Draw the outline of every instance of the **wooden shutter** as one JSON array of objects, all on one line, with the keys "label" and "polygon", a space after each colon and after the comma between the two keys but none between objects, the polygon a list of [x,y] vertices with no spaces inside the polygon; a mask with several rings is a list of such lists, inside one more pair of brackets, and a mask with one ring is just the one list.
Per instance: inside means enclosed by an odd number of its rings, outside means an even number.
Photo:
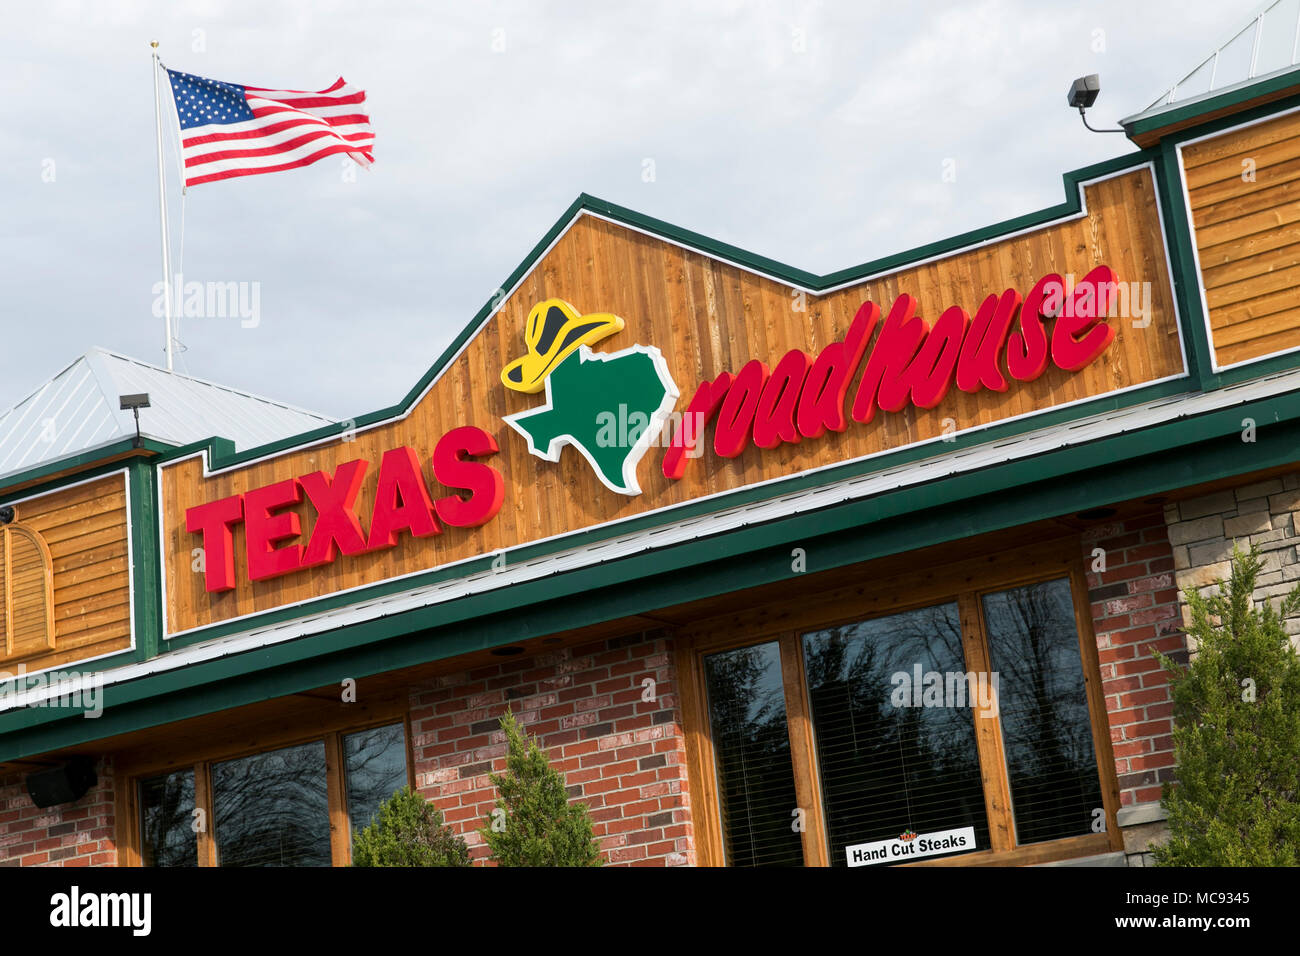
[{"label": "wooden shutter", "polygon": [[0,593],[3,597],[4,660],[23,658],[53,650],[54,642],[52,561],[48,547],[37,533],[20,525],[10,524],[0,529]]}]

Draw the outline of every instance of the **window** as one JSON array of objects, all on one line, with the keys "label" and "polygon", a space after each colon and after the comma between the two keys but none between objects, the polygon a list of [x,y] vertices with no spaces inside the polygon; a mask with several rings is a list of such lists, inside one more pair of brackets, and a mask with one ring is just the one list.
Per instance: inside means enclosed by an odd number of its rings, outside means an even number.
[{"label": "window", "polygon": [[828,592],[802,592],[796,607],[758,607],[697,624],[682,635],[683,693],[692,786],[717,813],[695,821],[702,862],[731,865],[885,865],[903,863],[1028,863],[1101,853],[1118,847],[1118,797],[1099,682],[1092,634],[1082,567],[1068,541],[1032,547],[998,561],[987,557]]},{"label": "window", "polygon": [[1026,844],[1086,834],[1102,801],[1068,580],[1059,579],[986,595],[982,598],[991,664],[1001,677],[1000,716],[1008,769],[1017,843]]},{"label": "window", "polygon": [[710,655],[705,659],[726,857],[734,865],[802,865],[800,834],[792,827],[791,809],[797,805],[792,768],[779,651],[775,642]]},{"label": "window", "polygon": [[142,781],[139,785],[141,848],[142,863],[146,866],[197,867],[197,834],[194,827],[194,770],[190,768]]},{"label": "window", "polygon": [[327,866],[331,864],[330,825],[324,741],[314,742],[213,764],[210,769],[217,858],[220,866]]},{"label": "window", "polygon": [[314,739],[222,759],[197,761],[194,765],[163,774],[137,778],[135,792],[138,809],[138,861],[145,866],[315,866],[346,865],[350,860],[352,833],[368,824],[382,803],[409,781],[405,724],[391,723],[343,734],[333,732]]},{"label": "window", "polygon": [[406,784],[408,779],[404,729],[400,723],[347,735],[343,738],[348,816],[352,835],[364,829],[378,813],[380,805]]},{"label": "window", "polygon": [[915,692],[918,676],[923,697],[926,675],[965,672],[957,604],[951,603],[896,614],[804,635],[804,653],[832,865],[846,864],[848,846],[894,838],[906,831],[926,833],[973,827],[975,847],[988,847],[989,839],[972,710],[964,707],[927,705]]}]

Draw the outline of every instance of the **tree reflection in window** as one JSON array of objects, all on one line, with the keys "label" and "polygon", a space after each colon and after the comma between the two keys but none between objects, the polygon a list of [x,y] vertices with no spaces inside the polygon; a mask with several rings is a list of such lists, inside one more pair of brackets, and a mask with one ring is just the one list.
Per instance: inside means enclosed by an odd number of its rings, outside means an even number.
[{"label": "tree reflection in window", "polygon": [[1103,807],[1069,580],[1060,578],[984,596],[983,603],[992,668],[1000,674],[1000,716],[1019,845],[1091,833],[1096,810]]},{"label": "tree reflection in window", "polygon": [[953,603],[896,614],[804,635],[804,653],[832,865],[847,866],[846,846],[895,838],[909,829],[919,834],[974,826],[977,850],[989,848],[989,835],[971,706],[895,706],[893,675],[902,673],[913,679],[918,664],[923,674],[965,674],[958,607]]},{"label": "tree reflection in window", "polygon": [[720,808],[727,863],[734,866],[803,865],[801,836],[793,827],[797,807],[778,644],[774,642],[709,655],[704,660],[718,782]]},{"label": "tree reflection in window", "polygon": [[218,861],[221,866],[330,866],[331,853],[324,741],[313,742],[215,764],[211,770]]},{"label": "tree reflection in window", "polygon": [[400,723],[343,736],[344,759],[346,774],[347,806],[352,835],[366,827],[378,812],[381,804],[408,783],[404,726]]},{"label": "tree reflection in window", "polygon": [[145,866],[174,867],[197,867],[197,838],[193,828],[195,803],[194,771],[190,768],[139,782],[139,796],[141,837],[141,863]]}]

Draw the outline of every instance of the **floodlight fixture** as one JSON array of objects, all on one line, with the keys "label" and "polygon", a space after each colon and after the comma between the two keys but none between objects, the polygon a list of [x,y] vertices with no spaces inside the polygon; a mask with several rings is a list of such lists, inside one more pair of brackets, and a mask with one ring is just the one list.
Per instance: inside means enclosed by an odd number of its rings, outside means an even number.
[{"label": "floodlight fixture", "polygon": [[120,410],[132,410],[134,416],[136,433],[133,442],[133,447],[138,448],[142,447],[142,441],[140,432],[139,409],[150,407],[150,399],[148,393],[133,393],[120,396]]},{"label": "floodlight fixture", "polygon": [[1094,104],[1100,92],[1099,74],[1092,74],[1074,79],[1067,96],[1067,104],[1073,108],[1077,108],[1084,126],[1091,131],[1101,133],[1116,132],[1125,133],[1123,128],[1111,129],[1098,129],[1091,126],[1086,119],[1085,110]]}]

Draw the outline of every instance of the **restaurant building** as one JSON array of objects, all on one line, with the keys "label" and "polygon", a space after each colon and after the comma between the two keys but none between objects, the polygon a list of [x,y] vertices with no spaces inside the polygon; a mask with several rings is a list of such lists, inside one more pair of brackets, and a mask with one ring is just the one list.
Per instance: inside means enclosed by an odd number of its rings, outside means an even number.
[{"label": "restaurant building", "polygon": [[511,707],[589,812],[606,862],[643,865],[1144,864],[1163,831],[1160,788],[1173,777],[1171,696],[1154,650],[1187,660],[1183,589],[1208,587],[1225,572],[1233,542],[1262,547],[1261,597],[1277,596],[1300,578],[1300,74],[1287,59],[1272,73],[1256,62],[1238,83],[1179,90],[1124,124],[1137,151],[1065,175],[1062,202],[1045,210],[829,275],[812,275],[582,195],[398,405],[342,423],[94,349],[0,418],[0,671],[0,861],[18,865],[347,865],[352,832],[404,783],[430,799],[483,862],[482,828],[496,797],[487,773],[505,766],[499,717]]}]

